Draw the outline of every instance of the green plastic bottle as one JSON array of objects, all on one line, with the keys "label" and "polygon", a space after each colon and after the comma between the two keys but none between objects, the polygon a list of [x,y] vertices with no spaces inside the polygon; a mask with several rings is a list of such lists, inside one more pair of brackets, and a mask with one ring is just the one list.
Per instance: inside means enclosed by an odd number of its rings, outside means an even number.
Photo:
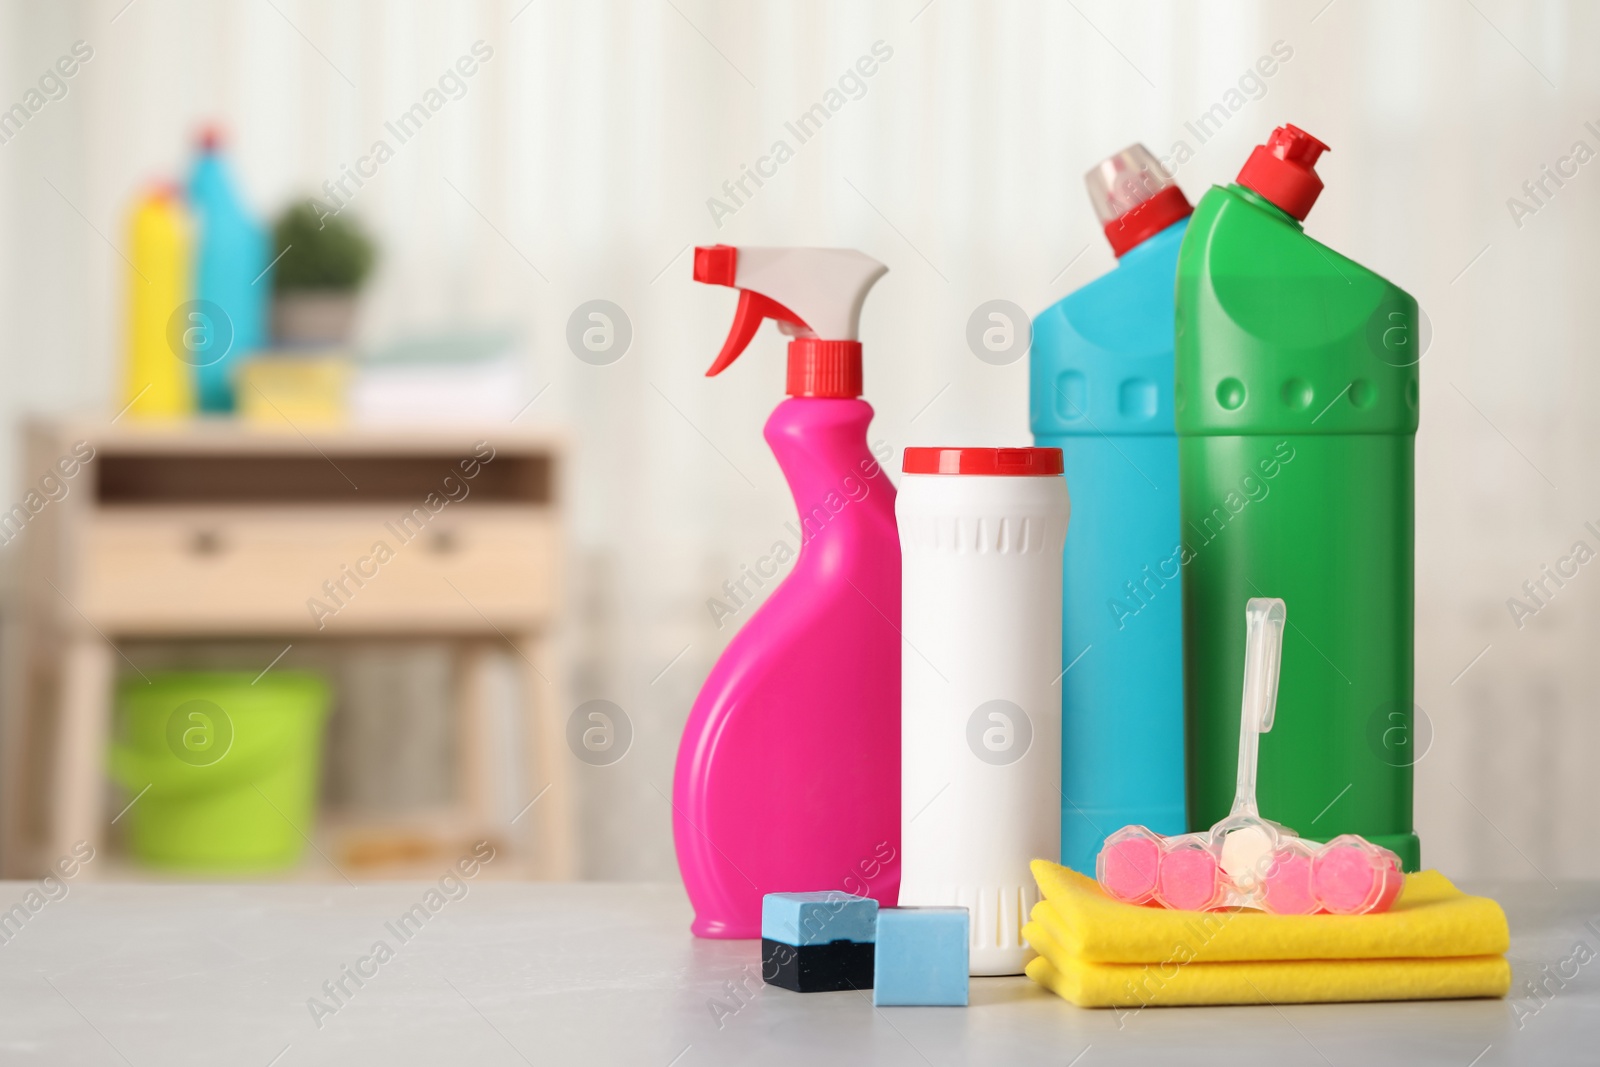
[{"label": "green plastic bottle", "polygon": [[1186,744],[1190,830],[1206,828],[1228,814],[1234,795],[1244,648],[1238,618],[1251,597],[1281,597],[1288,606],[1277,725],[1261,739],[1258,790],[1262,814],[1316,841],[1354,832],[1399,854],[1406,870],[1418,870],[1421,855],[1412,820],[1414,441],[1418,424],[1417,309],[1415,299],[1380,276],[1305,235],[1301,224],[1323,186],[1313,167],[1326,145],[1293,126],[1283,126],[1253,152],[1234,185],[1209,189],[1195,209],[1178,257],[1176,292],[1176,405],[1182,517]]}]

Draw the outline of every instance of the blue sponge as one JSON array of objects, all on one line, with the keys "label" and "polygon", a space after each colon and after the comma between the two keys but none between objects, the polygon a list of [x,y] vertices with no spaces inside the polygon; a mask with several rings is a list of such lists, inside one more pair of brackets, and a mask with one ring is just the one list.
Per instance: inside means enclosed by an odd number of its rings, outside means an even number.
[{"label": "blue sponge", "polygon": [[877,1005],[964,1006],[968,1005],[969,943],[969,913],[965,907],[907,907],[882,909],[878,914],[873,1003]]},{"label": "blue sponge", "polygon": [[763,897],[761,931],[762,939],[798,947],[827,944],[838,941],[873,944],[879,907],[876,900],[837,891],[799,893],[769,893]]}]

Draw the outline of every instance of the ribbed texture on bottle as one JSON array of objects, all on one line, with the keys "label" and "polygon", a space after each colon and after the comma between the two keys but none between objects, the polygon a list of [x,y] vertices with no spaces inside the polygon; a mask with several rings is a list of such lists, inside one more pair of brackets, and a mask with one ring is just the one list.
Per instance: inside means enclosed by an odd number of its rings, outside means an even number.
[{"label": "ribbed texture on bottle", "polygon": [[825,340],[816,338],[795,338],[788,347],[787,382],[786,391],[789,396],[847,398],[859,397],[862,392],[862,344],[858,341]]},{"label": "ribbed texture on bottle", "polygon": [[1064,547],[1064,523],[1061,536],[1051,536],[1050,524],[1035,516],[901,516],[902,541],[908,546],[919,550],[960,555],[1008,555],[1017,556],[1062,551]]},{"label": "ribbed texture on bottle", "polygon": [[1033,907],[1042,897],[1034,884],[998,886],[942,885],[907,884],[902,887],[900,899],[903,906],[959,906],[970,910],[969,946],[972,951],[1026,949],[1028,944],[1021,934],[1022,926],[1028,922]]}]

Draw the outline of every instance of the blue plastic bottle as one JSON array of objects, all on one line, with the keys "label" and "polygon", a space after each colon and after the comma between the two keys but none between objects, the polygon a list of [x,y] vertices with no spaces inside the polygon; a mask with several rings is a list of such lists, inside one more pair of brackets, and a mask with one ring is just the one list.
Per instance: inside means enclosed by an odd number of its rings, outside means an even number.
[{"label": "blue plastic bottle", "polygon": [[267,305],[271,290],[271,276],[262,276],[269,263],[267,232],[245,208],[220,153],[218,133],[208,129],[201,134],[198,156],[189,179],[188,196],[197,227],[195,267],[195,308],[191,309],[185,335],[188,360],[195,365],[198,406],[202,412],[228,412],[234,409],[234,381],[241,356],[264,346]]},{"label": "blue plastic bottle", "polygon": [[1092,877],[1104,837],[1127,824],[1142,824],[1163,835],[1186,832],[1185,802],[1178,468],[1174,418],[1174,287],[1177,255],[1192,208],[1178,187],[1144,146],[1135,145],[1100,164],[1085,177],[1092,199],[1119,262],[1117,268],[1057,302],[1034,320],[1030,364],[1031,425],[1037,445],[1061,447],[1074,511],[1064,551],[1062,814],[1061,863]]}]

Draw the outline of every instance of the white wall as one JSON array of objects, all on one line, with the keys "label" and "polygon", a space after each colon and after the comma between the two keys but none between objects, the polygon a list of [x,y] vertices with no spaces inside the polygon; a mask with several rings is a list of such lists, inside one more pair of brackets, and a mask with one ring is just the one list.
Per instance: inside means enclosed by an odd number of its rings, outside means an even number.
[{"label": "white wall", "polygon": [[[704,601],[779,535],[791,505],[759,429],[782,392],[781,344],[765,336],[731,374],[702,378],[729,322],[732,297],[690,284],[687,245],[711,241],[856,245],[892,265],[863,318],[875,436],[890,444],[1026,442],[1026,364],[986,366],[963,343],[966,319],[978,302],[1001,296],[1036,311],[1112,264],[1081,191],[1081,172],[1133,139],[1164,152],[1279,39],[1294,55],[1178,173],[1192,196],[1231,176],[1272,126],[1293,120],[1334,146],[1309,231],[1415,292],[1432,322],[1418,443],[1417,696],[1436,733],[1418,772],[1417,819],[1428,861],[1455,873],[1552,878],[1600,874],[1600,829],[1591,818],[1600,662],[1588,638],[1600,609],[1600,567],[1587,567],[1519,631],[1505,606],[1521,585],[1600,523],[1594,357],[1600,164],[1586,166],[1534,215],[1514,224],[1505,201],[1580,139],[1600,150],[1600,95],[1592,57],[1600,10],[1587,4],[1357,2],[1244,4],[803,3],[384,2],[113,0],[0,6],[0,106],[8,106],[78,38],[95,57],[0,153],[0,463],[15,494],[15,421],[28,410],[114,409],[123,215],[137,183],[180,166],[193,125],[216,116],[228,124],[249,195],[265,211],[335,175],[480,38],[495,56],[361,191],[353,207],[383,238],[383,259],[363,327],[374,341],[451,322],[512,322],[528,339],[534,382],[551,386],[528,416],[567,422],[575,433],[574,698],[608,697],[628,710],[638,737],[627,759],[585,775],[587,872],[596,877],[667,877],[674,873],[667,802],[675,742],[695,690],[732,630],[712,626]],[[880,39],[894,52],[855,99],[719,229],[705,204]],[[636,333],[630,352],[612,367],[587,366],[565,348],[565,321],[579,303],[602,296],[625,307]]]}]

